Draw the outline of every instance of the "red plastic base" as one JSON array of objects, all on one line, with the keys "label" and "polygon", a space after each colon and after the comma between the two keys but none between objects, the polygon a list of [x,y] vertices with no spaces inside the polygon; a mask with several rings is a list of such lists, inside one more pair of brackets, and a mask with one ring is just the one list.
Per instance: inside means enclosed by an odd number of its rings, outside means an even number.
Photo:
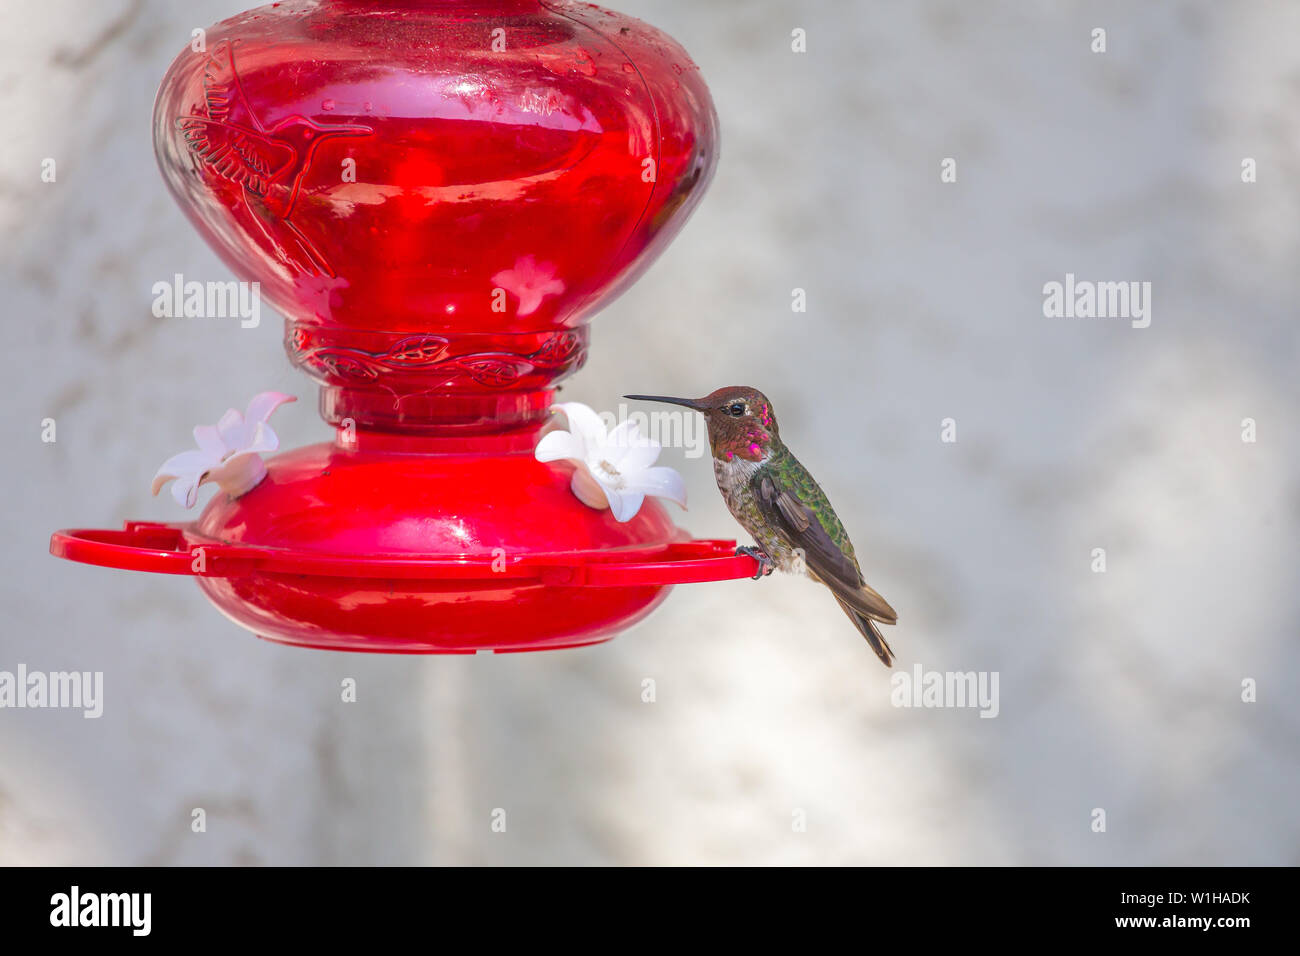
[{"label": "red plastic base", "polygon": [[626,524],[580,503],[569,490],[570,466],[537,462],[529,451],[462,454],[414,454],[371,444],[364,454],[326,443],[295,450],[268,461],[268,478],[242,498],[215,497],[196,524],[128,523],[123,531],[69,530],[54,534],[50,551],[58,557],[111,567],[197,576],[203,592],[230,619],[268,640],[320,649],[407,653],[457,653],[551,649],[599,643],[644,617],[664,599],[672,584],[749,577],[758,569],[753,558],[734,555],[734,541],[688,540],[653,498]]}]

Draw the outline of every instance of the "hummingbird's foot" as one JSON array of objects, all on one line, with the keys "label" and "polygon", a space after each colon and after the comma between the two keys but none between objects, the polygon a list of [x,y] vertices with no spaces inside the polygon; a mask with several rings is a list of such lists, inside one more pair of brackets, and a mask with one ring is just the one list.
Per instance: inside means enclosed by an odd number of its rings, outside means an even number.
[{"label": "hummingbird's foot", "polygon": [[758,580],[773,573],[775,566],[770,557],[759,548],[751,546],[741,546],[736,549],[736,554],[751,557],[759,563],[759,571],[753,575],[753,580]]}]

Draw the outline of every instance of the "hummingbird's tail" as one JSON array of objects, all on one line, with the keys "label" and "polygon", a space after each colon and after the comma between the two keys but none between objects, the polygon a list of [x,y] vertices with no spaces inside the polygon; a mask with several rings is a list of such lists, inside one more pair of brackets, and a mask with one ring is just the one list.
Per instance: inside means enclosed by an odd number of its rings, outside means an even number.
[{"label": "hummingbird's tail", "polygon": [[892,667],[894,655],[892,650],[874,621],[855,610],[837,597],[837,601],[848,616],[886,667]]}]

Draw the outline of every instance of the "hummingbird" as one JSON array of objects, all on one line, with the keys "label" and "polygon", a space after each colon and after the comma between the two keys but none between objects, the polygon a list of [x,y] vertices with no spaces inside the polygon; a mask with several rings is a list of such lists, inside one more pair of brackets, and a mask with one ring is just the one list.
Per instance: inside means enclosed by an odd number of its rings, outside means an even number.
[{"label": "hummingbird", "polygon": [[700,412],[705,416],[717,484],[732,515],[753,536],[757,547],[739,547],[736,552],[754,557],[761,564],[755,579],[777,570],[803,574],[825,585],[885,666],[892,667],[893,653],[877,625],[897,623],[896,611],[864,579],[848,535],[818,483],[781,440],[772,404],[757,388],[730,385],[699,399],[627,394],[626,399],[677,404]]},{"label": "hummingbird", "polygon": [[370,127],[319,123],[300,115],[287,116],[269,129],[261,122],[247,100],[235,64],[233,41],[223,40],[214,46],[204,66],[202,112],[174,120],[193,156],[216,175],[242,187],[244,198],[255,220],[279,258],[293,271],[303,275],[334,277],[335,273],[319,250],[291,219],[305,176],[318,147],[328,138],[367,136],[374,132]]}]

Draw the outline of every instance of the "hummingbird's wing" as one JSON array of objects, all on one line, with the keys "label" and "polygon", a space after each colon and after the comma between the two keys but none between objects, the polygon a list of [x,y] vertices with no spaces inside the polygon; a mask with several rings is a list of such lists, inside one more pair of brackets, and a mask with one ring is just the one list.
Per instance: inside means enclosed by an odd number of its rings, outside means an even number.
[{"label": "hummingbird's wing", "polygon": [[203,85],[207,117],[214,121],[247,127],[259,133],[267,132],[248,103],[235,67],[234,44],[229,40],[222,40],[213,47],[204,65]]},{"label": "hummingbird's wing", "polygon": [[843,605],[870,619],[891,624],[896,622],[897,614],[881,595],[865,583],[855,559],[844,552],[822,525],[813,511],[790,490],[779,490],[771,477],[764,476],[759,483],[758,502],[768,521],[780,530],[792,547],[799,550],[809,571],[830,588]]},{"label": "hummingbird's wing", "polygon": [[204,116],[199,112],[178,118],[176,122],[192,152],[214,172],[229,181],[242,185],[256,196],[264,195],[273,173],[295,160],[293,147],[269,137],[248,103],[235,67],[233,42],[224,39],[213,47],[203,65]]},{"label": "hummingbird's wing", "polygon": [[191,151],[216,174],[230,181],[244,186],[254,195],[263,196],[273,174],[295,157],[292,147],[277,142],[253,130],[196,116],[185,116],[175,121]]}]

